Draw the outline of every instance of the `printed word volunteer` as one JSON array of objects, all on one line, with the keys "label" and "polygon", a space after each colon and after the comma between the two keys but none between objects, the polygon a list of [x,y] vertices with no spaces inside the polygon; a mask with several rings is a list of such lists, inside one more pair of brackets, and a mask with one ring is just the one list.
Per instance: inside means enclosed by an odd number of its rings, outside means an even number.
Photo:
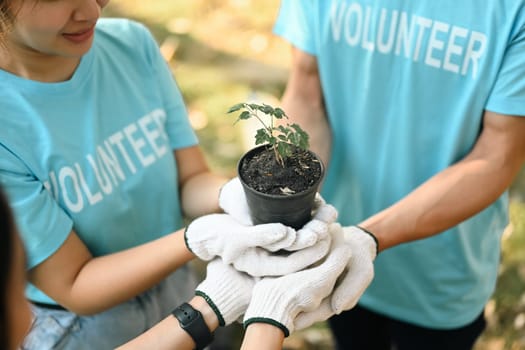
[{"label": "printed word volunteer", "polygon": [[477,77],[479,63],[485,53],[487,38],[485,34],[469,29],[417,15],[384,8],[378,9],[356,3],[350,3],[335,1],[332,5],[330,19],[333,41],[342,42],[352,47],[358,47],[362,49],[383,54],[394,54],[416,62],[421,62],[429,66],[457,74],[466,75],[470,72],[472,79]]},{"label": "printed word volunteer", "polygon": [[[104,195],[110,195],[118,184],[126,180],[126,174],[134,174],[141,168],[145,168],[151,165],[169,151],[168,138],[163,126],[167,114],[162,110],[158,109],[142,117],[136,122],[128,125],[110,136],[100,144],[96,146],[96,154],[86,154],[87,165],[83,168],[78,161],[71,165],[62,166],[58,171],[49,172],[49,180],[43,184],[57,199],[61,196],[65,205],[73,212],[79,212],[86,206],[86,200],[89,205],[93,205],[102,200]],[[88,183],[87,179],[93,179],[93,174],[97,183]]]}]

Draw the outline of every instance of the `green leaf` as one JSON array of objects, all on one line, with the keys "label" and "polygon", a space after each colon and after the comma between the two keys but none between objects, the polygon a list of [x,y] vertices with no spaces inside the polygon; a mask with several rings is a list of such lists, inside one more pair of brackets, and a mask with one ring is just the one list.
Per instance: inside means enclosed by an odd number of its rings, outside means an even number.
[{"label": "green leaf", "polygon": [[231,107],[230,108],[227,113],[230,113],[238,111],[243,108],[244,108],[245,104],[246,103],[239,103]]},{"label": "green leaf", "polygon": [[259,106],[259,110],[264,113],[268,115],[272,115],[273,113],[273,108],[270,106],[265,104],[261,106]]},{"label": "green leaf", "polygon": [[245,120],[251,118],[251,113],[248,111],[244,111],[239,115],[239,119],[241,120]]},{"label": "green leaf", "polygon": [[291,145],[285,142],[280,142],[277,146],[278,153],[280,154],[282,158],[284,158],[288,157],[291,153]]},{"label": "green leaf", "polygon": [[284,111],[281,108],[277,107],[275,109],[273,114],[275,118],[280,119],[284,118],[288,118]]},{"label": "green leaf", "polygon": [[271,142],[271,138],[268,134],[265,129],[258,129],[256,133],[255,138],[256,144],[270,143]]},{"label": "green leaf", "polygon": [[259,111],[268,116],[272,119],[269,125],[273,125],[273,118],[279,119],[288,118],[284,111],[278,107],[275,108],[267,104],[247,103],[238,103],[230,108],[228,113],[234,112],[242,110],[236,122],[240,120],[245,120],[254,117],[264,126],[256,131],[255,140],[255,144],[269,144],[273,149],[279,163],[284,166],[284,159],[292,154],[293,146],[308,150],[309,144],[309,135],[296,124],[279,125],[270,129],[260,117],[257,113]]}]

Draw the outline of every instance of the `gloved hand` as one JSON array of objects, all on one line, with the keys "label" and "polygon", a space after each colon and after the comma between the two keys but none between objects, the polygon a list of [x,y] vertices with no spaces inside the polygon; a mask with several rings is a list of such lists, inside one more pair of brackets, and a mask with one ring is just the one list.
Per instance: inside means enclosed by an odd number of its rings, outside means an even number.
[{"label": "gloved hand", "polygon": [[226,264],[230,264],[241,255],[248,256],[252,255],[256,248],[260,247],[270,251],[277,251],[290,245],[296,239],[296,234],[293,229],[278,223],[274,223],[251,226],[245,226],[241,224],[229,215],[225,214],[211,214],[197,218],[187,226],[184,236],[187,247],[191,251],[202,260],[210,260],[219,255]]},{"label": "gloved hand", "polygon": [[[290,246],[283,248],[289,251],[298,250],[311,246],[328,235],[328,226],[337,219],[337,212],[335,208],[325,202],[321,196],[317,192],[315,200],[312,219],[299,230],[297,232],[295,241]],[[245,195],[242,185],[238,177],[235,177],[224,185],[221,189],[219,197],[219,206],[238,221],[244,225],[253,225]]]},{"label": "gloved hand", "polygon": [[309,247],[294,252],[281,251],[277,253],[273,253],[263,248],[256,248],[241,255],[233,261],[233,265],[237,270],[246,272],[252,276],[258,277],[273,276],[279,276],[289,274],[303,269],[317,262],[326,256],[330,248],[331,236],[328,236]]},{"label": "gloved hand", "polygon": [[354,307],[362,294],[373,278],[373,267],[372,263],[377,253],[377,245],[373,236],[360,228],[355,226],[342,228],[339,224],[332,224],[330,230],[333,237],[341,237],[341,239],[333,239],[333,245],[339,244],[341,248],[351,252],[348,261],[344,262],[348,269],[341,274],[332,294],[324,299],[316,310],[305,312],[301,312],[296,318],[294,322],[296,330],[300,330],[308,327],[317,322],[323,321],[336,314]]},{"label": "gloved hand", "polygon": [[312,219],[297,231],[296,241],[291,245],[285,249],[289,251],[300,250],[313,245],[318,241],[323,239],[329,235],[329,226],[336,221],[338,215],[337,211],[333,206],[326,203],[319,193],[316,193]]},{"label": "gloved hand", "polygon": [[356,305],[359,299],[373,279],[374,275],[374,268],[373,263],[378,251],[378,245],[377,240],[371,233],[356,226],[342,227],[344,234],[344,244],[351,252],[351,256],[347,263],[347,267],[345,272],[334,291],[331,298],[331,303],[332,309],[337,315],[343,311],[350,309]]},{"label": "gloved hand", "polygon": [[235,177],[222,186],[219,195],[219,207],[224,210],[224,212],[230,215],[242,224],[248,226],[252,226],[253,222],[251,218],[249,208],[243,188],[239,178]]},{"label": "gloved hand", "polygon": [[266,277],[257,282],[253,290],[252,298],[244,317],[244,327],[255,322],[266,322],[280,327],[287,337],[295,328],[294,319],[302,312],[311,312],[317,309],[321,303],[332,291],[338,277],[343,271],[350,256],[351,252],[345,245],[340,243],[344,238],[340,230],[339,234],[333,235],[333,243],[327,257],[317,266],[277,278]]},{"label": "gloved hand", "polygon": [[223,263],[219,257],[208,263],[207,268],[207,272],[205,280],[198,285],[196,289],[195,294],[204,298],[216,314],[219,321],[220,326],[228,325],[239,319],[246,310],[250,301],[253,287],[255,284],[255,278],[236,270],[230,265]]}]

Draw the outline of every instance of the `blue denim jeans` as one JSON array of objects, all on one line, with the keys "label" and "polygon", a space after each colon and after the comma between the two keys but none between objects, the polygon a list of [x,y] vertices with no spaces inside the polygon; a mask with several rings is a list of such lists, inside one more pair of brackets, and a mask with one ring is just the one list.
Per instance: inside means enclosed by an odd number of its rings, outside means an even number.
[{"label": "blue denim jeans", "polygon": [[189,300],[193,296],[196,285],[196,281],[190,267],[186,266],[179,269],[155,287],[129,301],[112,308],[104,312],[90,316],[80,316],[65,310],[52,309],[47,307],[33,306],[33,310],[35,318],[33,325],[22,346],[21,350],[95,350],[113,349],[142,333],[170,314],[173,309],[181,303]]}]

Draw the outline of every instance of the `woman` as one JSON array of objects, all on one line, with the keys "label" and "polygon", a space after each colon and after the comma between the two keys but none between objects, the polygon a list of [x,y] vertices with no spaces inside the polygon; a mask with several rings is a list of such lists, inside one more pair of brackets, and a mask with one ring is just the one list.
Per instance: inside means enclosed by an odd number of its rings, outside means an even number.
[{"label": "woman", "polygon": [[[227,252],[230,262],[258,244],[255,240],[234,240],[231,232],[247,237],[256,237],[261,230],[272,234],[265,244],[281,249],[295,240],[296,232],[279,224],[259,225],[260,229],[238,225],[227,215],[206,216],[184,234],[183,214],[194,217],[218,211],[217,193],[224,180],[209,171],[188,120],[181,94],[151,35],[142,25],[123,19],[98,19],[108,0],[0,0],[0,142],[0,182],[6,187],[26,251],[29,284],[26,289],[35,317],[34,326],[23,344],[22,349],[109,349],[130,340],[162,319],[177,305],[192,296],[195,284],[185,264],[196,256],[208,260],[225,254],[231,243],[237,249]],[[185,239],[194,245],[193,253],[186,247]]]}]

